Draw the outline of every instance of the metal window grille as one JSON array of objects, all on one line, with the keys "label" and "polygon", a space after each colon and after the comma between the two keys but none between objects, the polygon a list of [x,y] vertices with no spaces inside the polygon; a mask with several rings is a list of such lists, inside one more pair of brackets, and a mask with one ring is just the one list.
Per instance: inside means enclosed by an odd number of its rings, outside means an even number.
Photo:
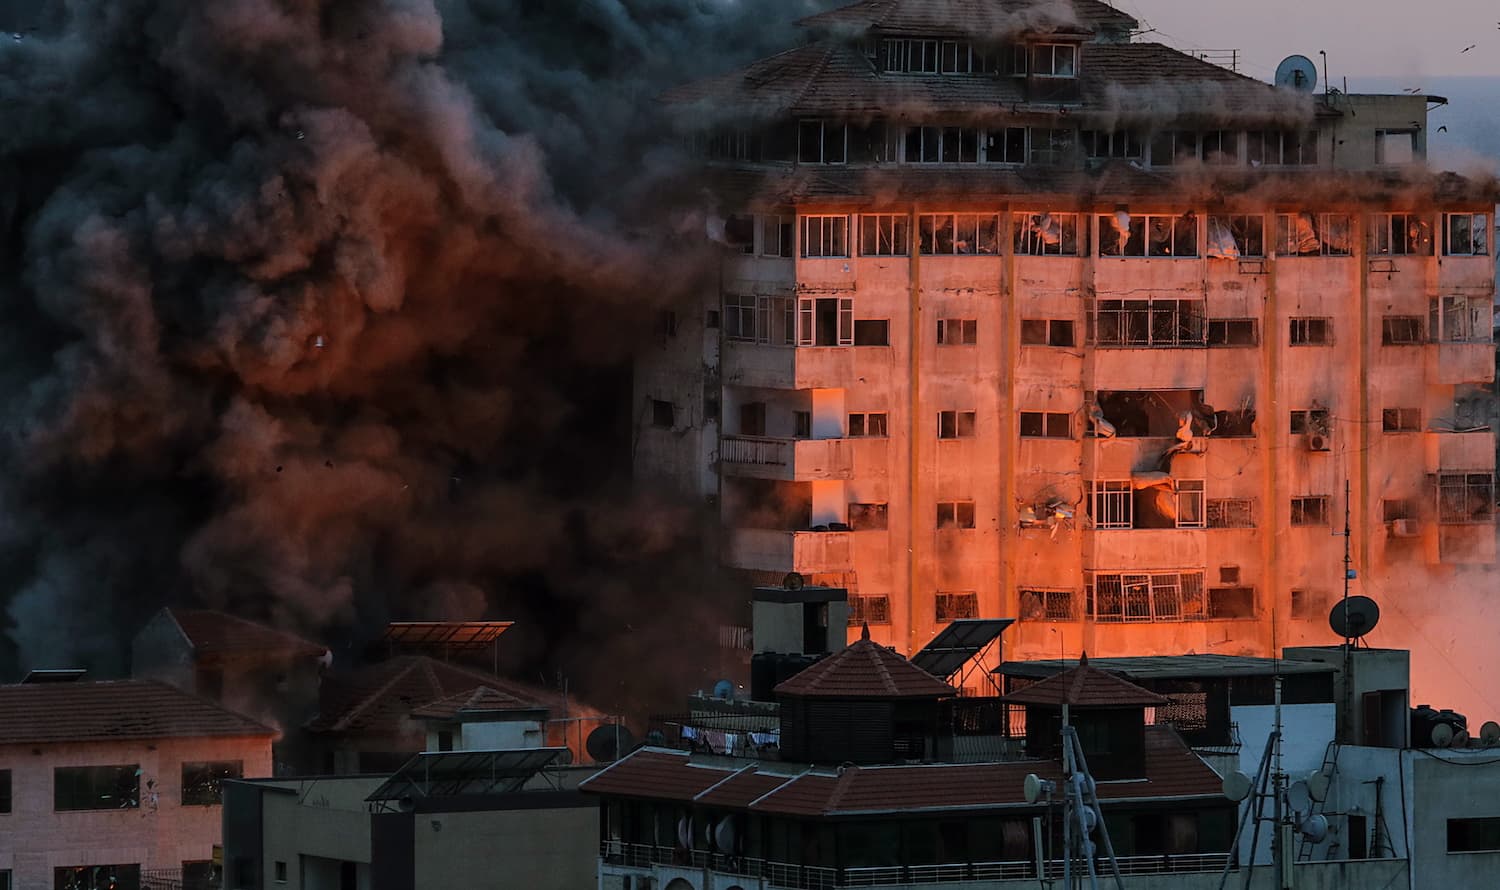
[{"label": "metal window grille", "polygon": [[1255,528],[1255,498],[1217,498],[1207,500],[1206,508],[1207,528]]},{"label": "metal window grille", "polygon": [[882,595],[859,595],[850,597],[848,601],[849,609],[848,625],[857,626],[867,623],[873,625],[890,625],[890,612],[889,597]]},{"label": "metal window grille", "polygon": [[977,618],[978,614],[977,592],[955,592],[953,593],[938,593],[935,597],[935,620],[939,622],[947,622],[956,620]]},{"label": "metal window grille", "polygon": [[1103,529],[1128,529],[1133,527],[1133,493],[1132,484],[1128,481],[1104,481],[1092,483],[1091,512],[1095,527]]},{"label": "metal window grille", "polygon": [[1069,589],[1026,588],[1019,591],[1022,620],[1072,621],[1077,619],[1074,591]]},{"label": "metal window grille", "polygon": [[1467,524],[1492,522],[1495,514],[1494,475],[1489,473],[1457,473],[1453,474],[1438,474],[1438,521],[1443,524]]},{"label": "metal window grille", "polygon": [[1149,300],[1099,300],[1094,302],[1091,325],[1094,344],[1102,347],[1165,348],[1206,346],[1207,325],[1202,300]]}]

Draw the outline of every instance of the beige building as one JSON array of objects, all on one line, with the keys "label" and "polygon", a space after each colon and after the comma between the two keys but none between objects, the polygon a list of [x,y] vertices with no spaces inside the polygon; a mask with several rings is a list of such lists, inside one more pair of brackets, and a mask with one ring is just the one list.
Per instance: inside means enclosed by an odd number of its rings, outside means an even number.
[{"label": "beige building", "polygon": [[876,640],[913,653],[954,617],[1015,617],[1006,657],[1204,652],[1270,655],[1276,642],[1328,642],[1327,609],[1343,588],[1345,508],[1353,566],[1376,579],[1401,566],[1446,568],[1495,560],[1494,436],[1471,396],[1494,377],[1491,189],[1424,168],[1428,97],[1348,95],[1261,83],[1158,44],[1130,42],[1135,20],[1104,3],[1076,0],[1071,16],[1015,0],[940,4],[861,3],[805,20],[807,44],[669,95],[723,202],[721,280],[694,318],[681,317],[637,369],[638,475],[699,493],[722,520],[721,561],[767,583],[793,571],[850,591],[850,628],[867,621]]}]

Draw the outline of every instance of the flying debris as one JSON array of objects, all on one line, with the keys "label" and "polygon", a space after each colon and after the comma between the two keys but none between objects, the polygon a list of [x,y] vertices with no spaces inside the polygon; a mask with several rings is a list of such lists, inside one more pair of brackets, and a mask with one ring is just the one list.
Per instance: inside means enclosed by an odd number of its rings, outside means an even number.
[{"label": "flying debris", "polygon": [[1476,48],[1478,44],[1472,44],[1460,51],[1460,54],[1466,53]]}]

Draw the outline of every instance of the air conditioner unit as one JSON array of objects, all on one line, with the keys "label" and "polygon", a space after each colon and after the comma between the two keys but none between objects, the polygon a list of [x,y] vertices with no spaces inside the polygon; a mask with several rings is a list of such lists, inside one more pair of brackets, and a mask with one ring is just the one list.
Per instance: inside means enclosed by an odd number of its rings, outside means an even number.
[{"label": "air conditioner unit", "polygon": [[1331,450],[1331,438],[1328,434],[1322,433],[1309,433],[1306,437],[1306,445],[1309,451],[1316,452],[1327,452]]},{"label": "air conditioner unit", "polygon": [[1420,520],[1406,518],[1391,520],[1390,527],[1390,533],[1392,537],[1403,538],[1419,537],[1421,533]]}]

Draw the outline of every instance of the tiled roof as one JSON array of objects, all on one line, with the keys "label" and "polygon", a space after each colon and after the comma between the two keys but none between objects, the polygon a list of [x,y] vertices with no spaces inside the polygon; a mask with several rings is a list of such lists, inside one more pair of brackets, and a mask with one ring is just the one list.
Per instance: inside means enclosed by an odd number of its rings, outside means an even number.
[{"label": "tiled roof", "polygon": [[413,711],[443,699],[485,687],[489,687],[535,707],[560,712],[564,705],[563,697],[552,692],[505,680],[484,672],[422,656],[409,655],[396,657],[341,675],[331,675],[325,678],[319,692],[319,714],[306,725],[310,731],[379,734],[399,732]]},{"label": "tiled roof", "polygon": [[1071,11],[1064,10],[1056,0],[862,0],[853,4],[801,19],[798,25],[850,33],[860,33],[871,30],[894,34],[958,34],[997,38],[1023,33],[1090,30],[1098,28],[1130,29],[1137,26],[1137,20],[1118,9],[1096,0],[1074,0]]},{"label": "tiled roof", "polygon": [[775,694],[805,697],[930,698],[951,696],[957,693],[952,687],[912,664],[905,658],[892,650],[870,641],[867,627],[864,638],[833,654],[822,659],[775,687]]},{"label": "tiled roof", "polygon": [[[791,776],[752,769],[694,764],[685,752],[643,748],[582,784],[584,790],[603,794],[671,800],[794,817],[860,816],[900,812],[988,809],[1027,806],[1023,791],[1025,776],[1032,773],[1053,781],[1062,780],[1061,765],[1055,761],[1030,760],[1001,763],[847,767],[837,774],[806,772]],[[1185,798],[1222,799],[1221,779],[1167,727],[1145,727],[1145,780],[1097,782],[1098,796],[1105,801],[1180,799]],[[751,797],[758,788],[770,789]]]},{"label": "tiled roof", "polygon": [[1083,48],[1079,71],[1085,112],[1094,111],[1105,113],[1121,124],[1149,124],[1175,118],[1201,123],[1220,121],[1251,127],[1259,118],[1266,124],[1311,124],[1317,107],[1312,95],[1276,87],[1158,43],[1143,42],[1123,44],[1090,44]]},{"label": "tiled roof", "polygon": [[252,656],[263,657],[267,655],[320,657],[327,652],[326,647],[298,636],[222,612],[207,610],[167,609],[169,615],[182,631],[197,654],[200,661],[239,656]]},{"label": "tiled roof", "polygon": [[0,745],[32,744],[182,737],[222,737],[275,736],[276,730],[231,711],[216,703],[154,680],[121,680],[0,686]]},{"label": "tiled roof", "polygon": [[488,686],[484,686],[440,699],[411,711],[413,717],[436,719],[451,719],[463,712],[517,710],[533,709],[538,706]]},{"label": "tiled roof", "polygon": [[1168,699],[1117,676],[1090,666],[1085,654],[1077,667],[1052,676],[1005,696],[1007,702],[1031,705],[1068,705],[1076,707],[1114,707],[1151,706],[1168,703]]}]

